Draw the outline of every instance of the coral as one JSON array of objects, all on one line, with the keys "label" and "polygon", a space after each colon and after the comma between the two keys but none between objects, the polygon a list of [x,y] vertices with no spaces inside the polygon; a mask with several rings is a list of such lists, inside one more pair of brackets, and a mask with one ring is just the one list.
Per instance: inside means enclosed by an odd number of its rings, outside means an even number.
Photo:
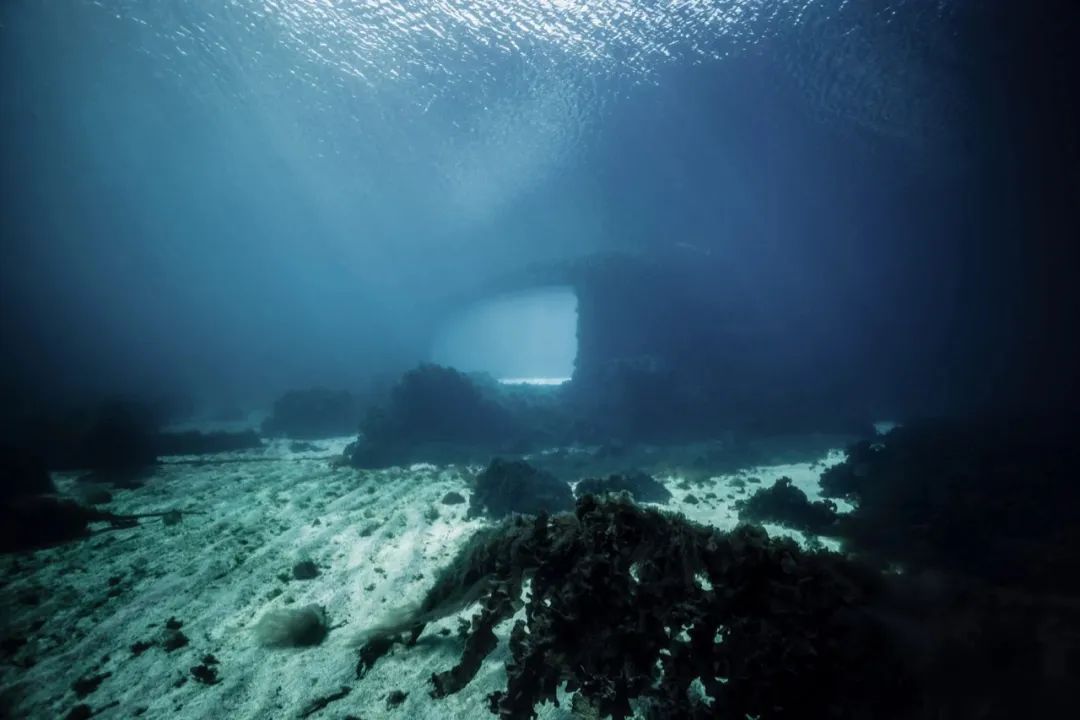
[{"label": "coral", "polygon": [[254,632],[259,645],[274,648],[315,646],[322,643],[328,633],[328,626],[325,612],[322,607],[316,604],[310,604],[300,608],[271,610],[264,614],[255,625]]},{"label": "coral", "polygon": [[739,511],[740,519],[759,522],[772,522],[817,535],[834,533],[837,521],[836,504],[830,501],[822,501],[810,502],[804,492],[792,484],[792,480],[787,477],[780,477],[770,488],[761,488],[748,498],[735,504]]},{"label": "coral", "polygon": [[542,470],[538,470],[522,460],[505,460],[496,457],[476,479],[474,491],[471,496],[468,517],[475,517],[484,514],[497,518],[513,513],[535,514],[542,512],[556,512],[573,507],[573,496],[567,483]]}]

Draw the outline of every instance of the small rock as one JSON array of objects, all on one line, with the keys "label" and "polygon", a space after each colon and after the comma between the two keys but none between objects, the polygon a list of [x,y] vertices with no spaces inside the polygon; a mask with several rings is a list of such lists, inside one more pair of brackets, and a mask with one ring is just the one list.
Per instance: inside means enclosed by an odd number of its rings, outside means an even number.
[{"label": "small rock", "polygon": [[21,648],[27,644],[27,638],[20,636],[12,636],[4,639],[0,644],[0,653],[6,656],[12,656]]},{"label": "small rock", "polygon": [[83,502],[89,505],[97,505],[109,503],[113,500],[112,494],[107,490],[98,486],[92,486],[84,488],[80,494]]},{"label": "small rock", "polygon": [[408,694],[400,690],[393,690],[388,695],[386,700],[388,709],[400,706],[405,700]]},{"label": "small rock", "polygon": [[64,720],[87,720],[93,716],[93,709],[88,705],[84,704],[80,704],[76,706],[65,716]]},{"label": "small rock", "polygon": [[465,496],[455,491],[450,491],[445,494],[441,501],[444,505],[453,505],[462,504],[466,502]]},{"label": "small rock", "polygon": [[137,641],[129,647],[133,656],[138,656],[153,646],[153,642]]},{"label": "small rock", "polygon": [[313,561],[309,560],[298,562],[293,568],[293,577],[298,580],[308,580],[316,578],[319,574],[318,568]]},{"label": "small rock", "polygon": [[102,681],[111,676],[112,672],[106,672],[101,674],[84,677],[77,680],[72,686],[77,698],[82,699],[93,692],[98,688]]},{"label": "small rock", "polygon": [[213,655],[207,654],[203,659],[202,664],[190,668],[191,674],[196,681],[205,685],[214,685],[220,682],[216,669],[211,666],[219,663]]},{"label": "small rock", "polygon": [[187,637],[183,633],[178,630],[169,630],[166,633],[163,643],[163,647],[166,652],[172,652],[188,645],[189,641]]}]

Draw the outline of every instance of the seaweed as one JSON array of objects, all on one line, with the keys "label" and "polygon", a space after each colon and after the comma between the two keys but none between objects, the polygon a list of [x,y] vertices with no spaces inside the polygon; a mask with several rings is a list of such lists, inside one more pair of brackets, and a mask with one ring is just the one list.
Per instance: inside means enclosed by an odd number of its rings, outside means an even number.
[{"label": "seaweed", "polygon": [[[427,622],[461,608],[464,597],[480,597],[481,608],[468,625],[460,663],[432,677],[433,697],[443,697],[467,685],[496,644],[493,629],[525,603],[525,619],[516,622],[511,633],[506,689],[490,696],[491,711],[508,718],[534,718],[536,705],[555,699],[561,685],[601,716],[629,718],[634,701],[648,708],[649,717],[783,716],[855,718],[896,716],[909,700],[901,690],[906,675],[872,616],[861,612],[880,592],[878,576],[836,556],[804,553],[790,540],[770,540],[762,530],[748,526],[727,534],[616,498],[602,501],[588,495],[577,502],[576,512],[505,523],[469,544],[411,616],[414,640]],[[379,638],[411,626],[406,618]],[[704,690],[696,696],[687,692],[697,679]],[[527,602],[521,599],[525,583],[531,583]]]}]

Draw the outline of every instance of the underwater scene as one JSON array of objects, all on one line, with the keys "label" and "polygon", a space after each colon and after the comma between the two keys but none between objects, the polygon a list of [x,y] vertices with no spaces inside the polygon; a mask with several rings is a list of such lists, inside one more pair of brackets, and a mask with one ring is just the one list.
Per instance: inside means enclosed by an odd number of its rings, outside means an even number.
[{"label": "underwater scene", "polygon": [[3,0],[0,20],[0,717],[16,720],[534,720],[1013,720],[1076,717],[1080,666],[1080,11],[1070,0]]}]

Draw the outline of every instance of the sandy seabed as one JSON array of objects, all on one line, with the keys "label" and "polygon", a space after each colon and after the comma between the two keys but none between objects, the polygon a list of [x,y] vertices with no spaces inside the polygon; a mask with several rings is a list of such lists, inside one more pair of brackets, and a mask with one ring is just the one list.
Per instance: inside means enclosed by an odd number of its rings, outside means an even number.
[{"label": "sandy seabed", "polygon": [[[467,497],[474,468],[417,466],[368,472],[330,464],[351,437],[318,442],[298,453],[288,441],[273,441],[260,450],[198,458],[168,457],[142,488],[115,491],[108,509],[117,513],[147,513],[177,509],[189,511],[177,525],[149,518],[134,528],[97,532],[88,540],[3,559],[0,689],[8,716],[25,720],[76,718],[265,719],[489,718],[486,695],[505,686],[510,619],[496,629],[501,642],[476,677],[462,692],[436,701],[429,696],[431,674],[453,667],[462,651],[456,628],[471,609],[428,626],[415,647],[398,646],[358,681],[356,636],[393,611],[421,600],[437,574],[485,521],[465,518],[468,505],[441,503],[450,490]],[[758,486],[744,481],[755,476],[765,485],[786,474],[813,499],[819,498],[817,479],[822,465],[844,459],[834,450],[817,463],[751,468],[689,487],[678,477],[659,478],[675,496],[664,508],[724,530],[738,522],[733,503]],[[324,606],[332,630],[321,646],[270,650],[257,643],[252,627],[266,611],[312,604]],[[538,708],[541,719],[572,718],[567,702]],[[319,575],[303,581],[292,577],[295,563],[313,560]],[[77,485],[77,472],[53,474],[61,493]],[[337,694],[341,697],[314,711],[314,701]],[[406,695],[397,705],[387,700],[397,690]],[[766,525],[771,534],[800,534]],[[178,633],[188,642],[176,648]]]}]

